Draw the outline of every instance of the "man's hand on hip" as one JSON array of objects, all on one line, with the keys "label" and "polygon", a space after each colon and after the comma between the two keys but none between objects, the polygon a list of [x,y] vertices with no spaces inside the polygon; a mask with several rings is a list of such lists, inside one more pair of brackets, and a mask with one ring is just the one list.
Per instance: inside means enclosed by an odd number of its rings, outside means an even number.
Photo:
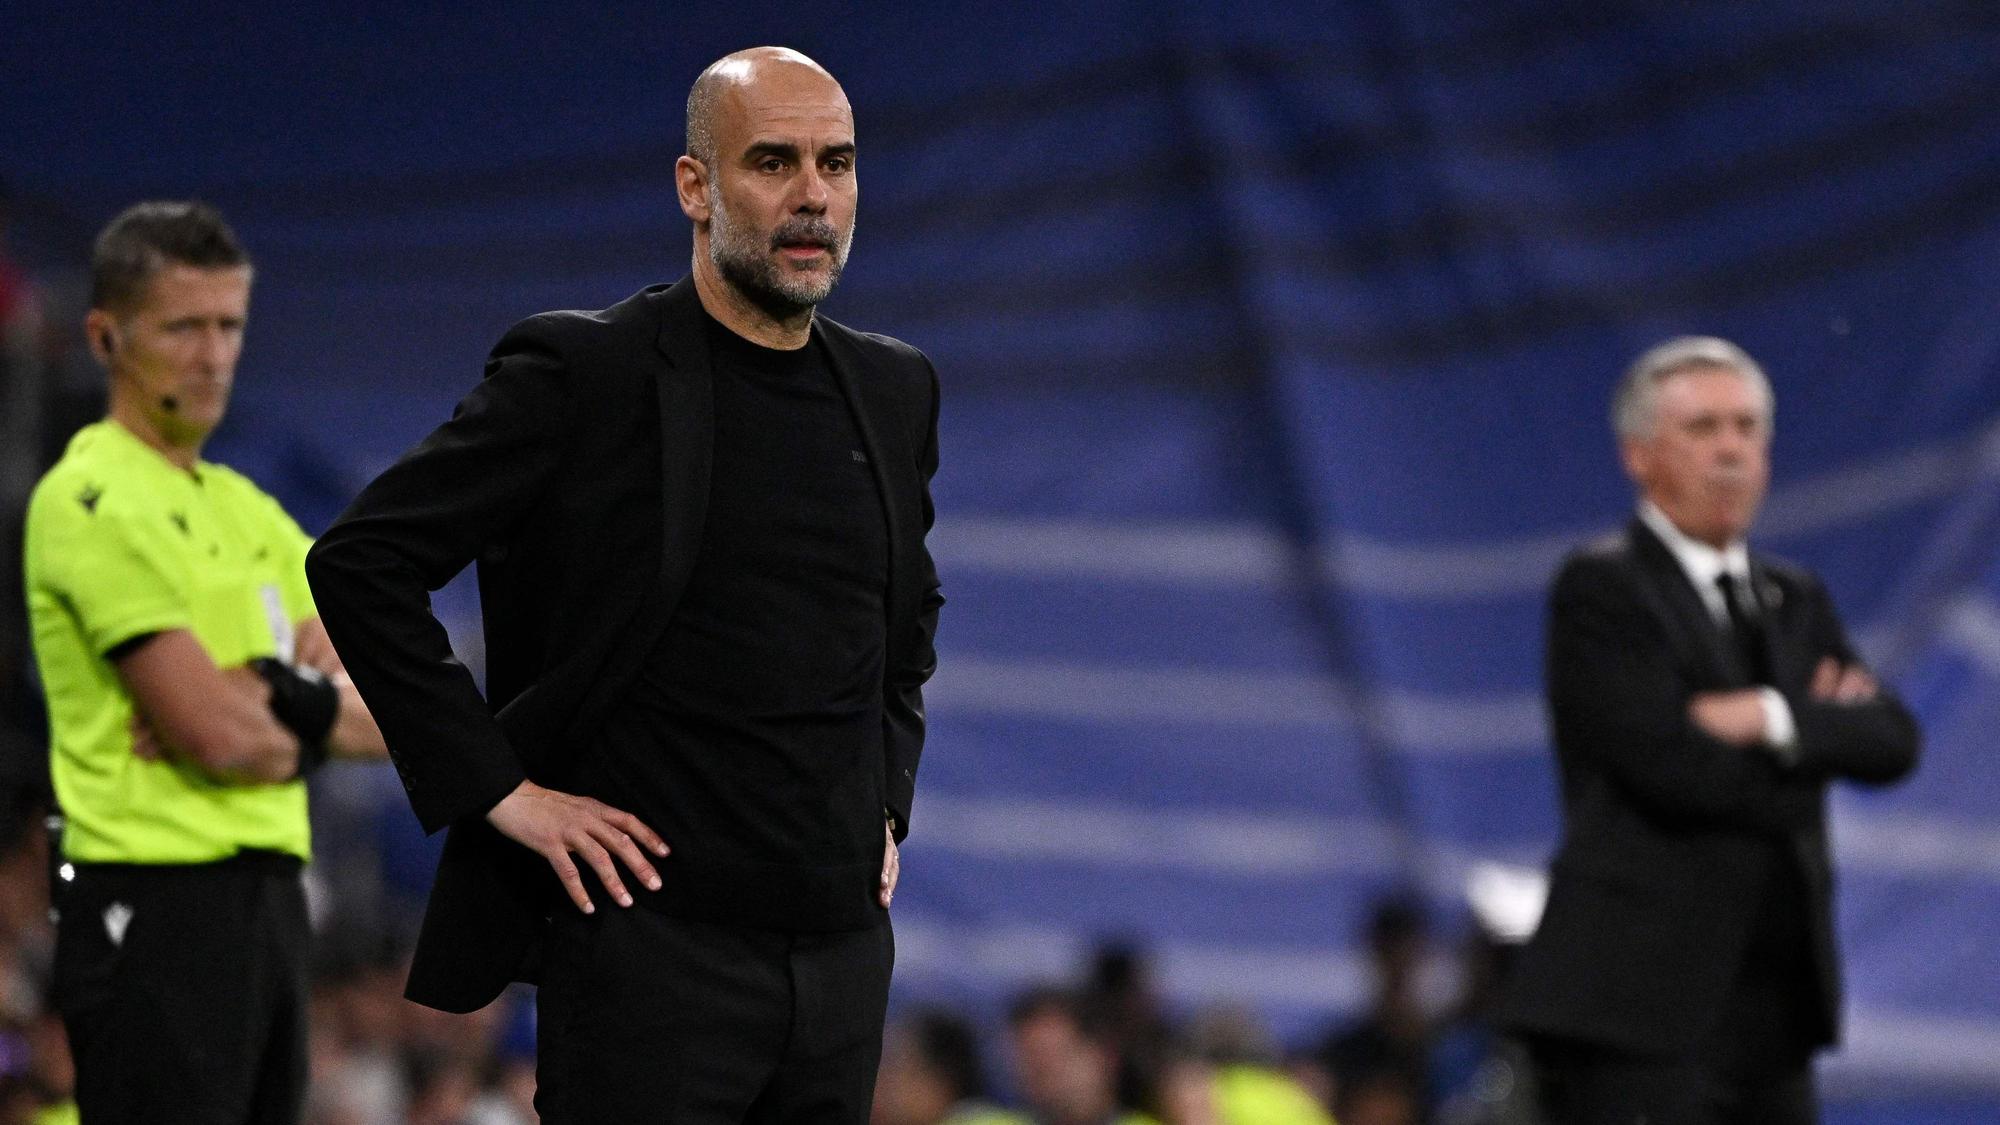
[{"label": "man's hand on hip", "polygon": [[892,823],[885,823],[885,850],[878,897],[879,904],[885,908],[890,906],[900,873],[900,863],[899,850],[895,841]]},{"label": "man's hand on hip", "polygon": [[651,890],[661,889],[661,878],[640,847],[664,857],[670,850],[663,840],[635,816],[589,798],[548,789],[525,780],[485,814],[489,822],[504,835],[546,858],[579,911],[591,914],[595,909],[585,890],[573,854],[591,865],[604,886],[623,907],[633,903],[612,860],[613,853]]}]

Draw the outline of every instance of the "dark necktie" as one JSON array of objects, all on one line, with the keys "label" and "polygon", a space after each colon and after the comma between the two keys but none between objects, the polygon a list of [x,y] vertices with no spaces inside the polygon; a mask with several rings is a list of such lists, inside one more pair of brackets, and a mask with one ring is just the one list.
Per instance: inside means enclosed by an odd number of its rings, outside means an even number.
[{"label": "dark necktie", "polygon": [[1741,586],[1731,574],[1724,572],[1715,579],[1722,594],[1729,621],[1731,634],[1744,669],[1756,684],[1770,684],[1772,680],[1768,648],[1759,618],[1746,583]]}]

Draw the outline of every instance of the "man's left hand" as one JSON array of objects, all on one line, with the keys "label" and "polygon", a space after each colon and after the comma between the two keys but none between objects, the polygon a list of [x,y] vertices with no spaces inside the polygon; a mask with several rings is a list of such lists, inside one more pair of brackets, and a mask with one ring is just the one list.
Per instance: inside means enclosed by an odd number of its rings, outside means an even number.
[{"label": "man's left hand", "polygon": [[879,904],[886,909],[890,906],[900,873],[900,861],[899,852],[893,833],[893,825],[885,822],[885,850],[878,897]]},{"label": "man's left hand", "polygon": [[1810,688],[1811,695],[1816,701],[1836,703],[1863,703],[1873,701],[1879,695],[1879,684],[1866,668],[1859,664],[1843,664],[1832,657],[1825,657],[1817,664]]}]

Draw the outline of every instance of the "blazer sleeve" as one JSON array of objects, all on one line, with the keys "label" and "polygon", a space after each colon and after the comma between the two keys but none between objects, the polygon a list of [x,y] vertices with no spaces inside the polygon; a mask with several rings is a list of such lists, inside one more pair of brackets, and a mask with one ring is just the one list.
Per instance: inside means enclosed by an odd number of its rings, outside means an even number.
[{"label": "blazer sleeve", "polygon": [[1592,770],[1604,776],[1628,799],[1652,815],[1668,820],[1782,834],[1808,823],[1818,800],[1817,787],[1798,777],[1789,777],[1771,755],[1723,743],[1704,733],[1686,713],[1692,689],[1678,664],[1664,623],[1630,585],[1637,579],[1609,559],[1581,557],[1566,564],[1551,593],[1547,686],[1551,712],[1566,771]]},{"label": "blazer sleeve", "polygon": [[[1919,755],[1921,735],[1914,718],[1899,698],[1885,686],[1875,698],[1859,703],[1827,702],[1800,695],[1786,697],[1798,729],[1794,767],[1803,774],[1821,777],[1841,777],[1872,784],[1896,782],[1914,769]],[[1802,591],[1812,615],[1815,665],[1826,656],[1845,664],[1859,663],[1831,599],[1821,583],[1810,576],[1802,576]]]},{"label": "blazer sleeve", "polygon": [[934,641],[939,611],[944,602],[935,565],[926,541],[935,516],[930,484],[938,466],[939,385],[934,368],[923,359],[929,392],[928,422],[918,457],[921,482],[921,519],[924,541],[920,543],[916,563],[919,604],[910,633],[899,647],[900,656],[895,667],[886,670],[884,709],[885,783],[886,811],[893,820],[893,836],[900,842],[908,835],[917,769],[925,737],[925,716],[922,689],[937,667]]},{"label": "blazer sleeve", "polygon": [[451,418],[368,485],[307,554],[306,571],[323,622],[352,679],[375,717],[416,814],[427,832],[484,812],[523,781],[525,773],[469,672],[454,655],[445,630],[431,612],[428,594],[452,579],[489,544],[504,538],[551,484],[562,460],[572,412],[563,375],[565,367],[543,317],[517,325],[494,347],[482,382],[456,408]]}]

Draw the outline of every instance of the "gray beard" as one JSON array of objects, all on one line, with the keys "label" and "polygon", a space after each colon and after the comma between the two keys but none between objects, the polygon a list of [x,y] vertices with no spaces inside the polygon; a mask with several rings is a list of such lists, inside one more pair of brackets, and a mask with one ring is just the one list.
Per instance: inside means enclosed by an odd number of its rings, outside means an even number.
[{"label": "gray beard", "polygon": [[[721,277],[771,317],[782,321],[812,309],[831,293],[843,270],[851,245],[853,229],[838,236],[826,219],[795,217],[787,221],[762,244],[753,232],[737,227],[729,218],[717,192],[709,192],[711,210],[709,256]],[[798,276],[783,270],[772,254],[779,242],[798,235],[824,240],[830,252],[831,268],[823,279]]]}]

